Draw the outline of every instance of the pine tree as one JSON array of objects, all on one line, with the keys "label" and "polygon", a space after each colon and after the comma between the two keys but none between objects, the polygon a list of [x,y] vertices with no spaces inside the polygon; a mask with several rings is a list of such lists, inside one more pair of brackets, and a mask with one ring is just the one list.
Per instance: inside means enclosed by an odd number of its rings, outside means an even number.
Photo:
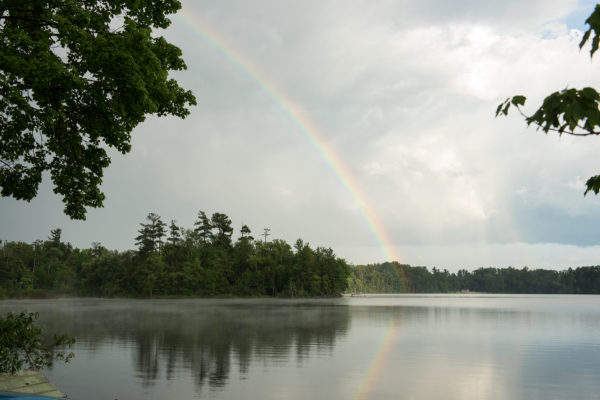
[{"label": "pine tree", "polygon": [[146,219],[150,222],[146,224],[141,223],[142,228],[139,230],[139,234],[136,238],[136,245],[138,245],[138,251],[140,254],[145,256],[156,252],[160,253],[163,243],[162,238],[164,237],[166,225],[160,218],[160,216],[154,213],[149,213]]}]

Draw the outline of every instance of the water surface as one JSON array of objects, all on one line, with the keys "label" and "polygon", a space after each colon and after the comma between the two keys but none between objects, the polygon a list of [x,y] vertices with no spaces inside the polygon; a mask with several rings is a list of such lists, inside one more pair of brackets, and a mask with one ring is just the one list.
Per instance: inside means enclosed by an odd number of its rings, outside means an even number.
[{"label": "water surface", "polygon": [[65,332],[76,337],[75,357],[70,364],[58,364],[46,373],[52,382],[73,399],[288,399],[539,399],[600,398],[600,296],[384,295],[324,300],[114,300],[87,299],[0,301],[0,311],[27,309],[40,312],[40,320],[49,332]]}]

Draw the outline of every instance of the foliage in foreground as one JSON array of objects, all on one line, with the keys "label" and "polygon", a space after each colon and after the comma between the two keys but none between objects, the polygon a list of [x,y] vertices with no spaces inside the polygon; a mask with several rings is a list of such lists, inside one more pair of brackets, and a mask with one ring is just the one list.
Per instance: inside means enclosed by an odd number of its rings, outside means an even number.
[{"label": "foliage in foreground", "polygon": [[61,229],[54,229],[47,241],[37,241],[31,244],[20,242],[6,242],[0,245],[0,296],[43,296],[60,294],[83,296],[122,297],[143,297],[272,296],[295,297],[318,296],[338,296],[346,289],[349,267],[343,259],[337,258],[330,248],[318,247],[314,249],[299,238],[293,246],[280,239],[268,240],[268,230],[263,240],[254,240],[248,226],[243,225],[236,241],[232,239],[234,231],[229,217],[222,213],[215,213],[210,217],[200,211],[193,229],[183,229],[173,221],[167,226],[157,214],[151,213],[141,225],[136,238],[137,250],[111,251],[96,243],[89,249],[77,249],[61,240]]},{"label": "foliage in foreground", "polygon": [[42,336],[43,328],[35,325],[35,321],[38,317],[38,313],[22,312],[18,314],[11,312],[0,318],[0,373],[9,373],[13,374],[22,369],[38,369],[51,367],[55,360],[61,360],[68,363],[73,356],[73,352],[69,353],[58,349],[70,348],[76,340],[66,335],[55,335],[49,344],[42,344]]},{"label": "foliage in foreground", "polygon": [[179,0],[2,0],[0,4],[0,164],[0,195],[28,201],[35,197],[45,173],[49,173],[55,192],[63,197],[64,211],[70,218],[85,219],[86,207],[101,207],[105,196],[100,189],[104,169],[111,163],[107,149],[111,147],[124,154],[131,150],[131,131],[149,115],[186,117],[189,113],[188,107],[197,104],[193,94],[180,87],[175,79],[169,78],[169,72],[186,69],[180,49],[157,34],[171,24],[167,16],[181,9]]},{"label": "foliage in foreground", "polygon": [[[508,98],[496,108],[496,117],[507,115],[512,106],[524,117],[528,126],[533,125],[547,134],[551,132],[556,132],[560,135],[567,134],[574,136],[600,136],[600,94],[595,88],[587,87],[582,89],[568,88],[553,93],[547,96],[540,107],[531,115],[525,114],[521,108],[526,103],[526,96],[518,95]],[[585,32],[579,45],[581,50],[589,42],[591,43],[590,58],[599,49],[600,41],[600,3],[585,22],[589,25],[589,29]],[[592,190],[596,195],[600,193],[600,174],[587,179],[584,195]]]}]

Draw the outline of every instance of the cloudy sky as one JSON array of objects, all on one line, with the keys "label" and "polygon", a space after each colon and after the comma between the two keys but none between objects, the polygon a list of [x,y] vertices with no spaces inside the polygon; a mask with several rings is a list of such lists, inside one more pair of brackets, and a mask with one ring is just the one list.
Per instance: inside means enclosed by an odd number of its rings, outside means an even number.
[{"label": "cloudy sky", "polygon": [[[125,157],[115,153],[102,187],[107,197],[104,208],[89,210],[87,221],[71,221],[62,214],[62,203],[46,182],[32,203],[0,198],[0,239],[31,241],[47,237],[50,228],[62,227],[64,239],[81,248],[95,241],[115,250],[133,248],[138,227],[150,211],[191,228],[198,211],[227,213],[237,229],[244,222],[257,237],[267,226],[274,237],[292,242],[299,237],[313,245],[329,247],[353,264],[385,261],[391,252],[401,262],[453,270],[480,266],[561,268],[600,263],[600,197],[582,195],[586,179],[599,173],[600,139],[549,136],[528,127],[518,115],[494,119],[495,106],[514,93],[528,95],[528,112],[548,93],[568,87],[600,86],[600,66],[577,46],[595,2],[570,0],[455,0],[379,0],[299,1],[263,0],[250,3],[240,0],[183,0],[183,8],[163,36],[181,48],[189,70],[174,75],[183,87],[193,90],[199,102],[186,120],[150,117],[133,131],[133,151]],[[300,127],[292,121],[300,114],[304,119]]]}]

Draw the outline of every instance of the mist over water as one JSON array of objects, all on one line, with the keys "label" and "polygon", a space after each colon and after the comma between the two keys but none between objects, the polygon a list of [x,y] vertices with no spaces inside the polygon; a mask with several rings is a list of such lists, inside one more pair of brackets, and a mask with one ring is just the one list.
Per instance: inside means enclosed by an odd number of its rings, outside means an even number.
[{"label": "mist over water", "polygon": [[600,296],[527,296],[392,295],[322,300],[206,300],[110,300],[88,299],[0,301],[0,312],[27,310],[40,312],[39,322],[45,325],[47,333],[64,332],[76,337],[75,357],[70,364],[58,364],[46,373],[53,383],[73,399],[160,399],[164,398],[265,399],[387,399],[391,398],[502,399],[594,398],[600,391]]}]

